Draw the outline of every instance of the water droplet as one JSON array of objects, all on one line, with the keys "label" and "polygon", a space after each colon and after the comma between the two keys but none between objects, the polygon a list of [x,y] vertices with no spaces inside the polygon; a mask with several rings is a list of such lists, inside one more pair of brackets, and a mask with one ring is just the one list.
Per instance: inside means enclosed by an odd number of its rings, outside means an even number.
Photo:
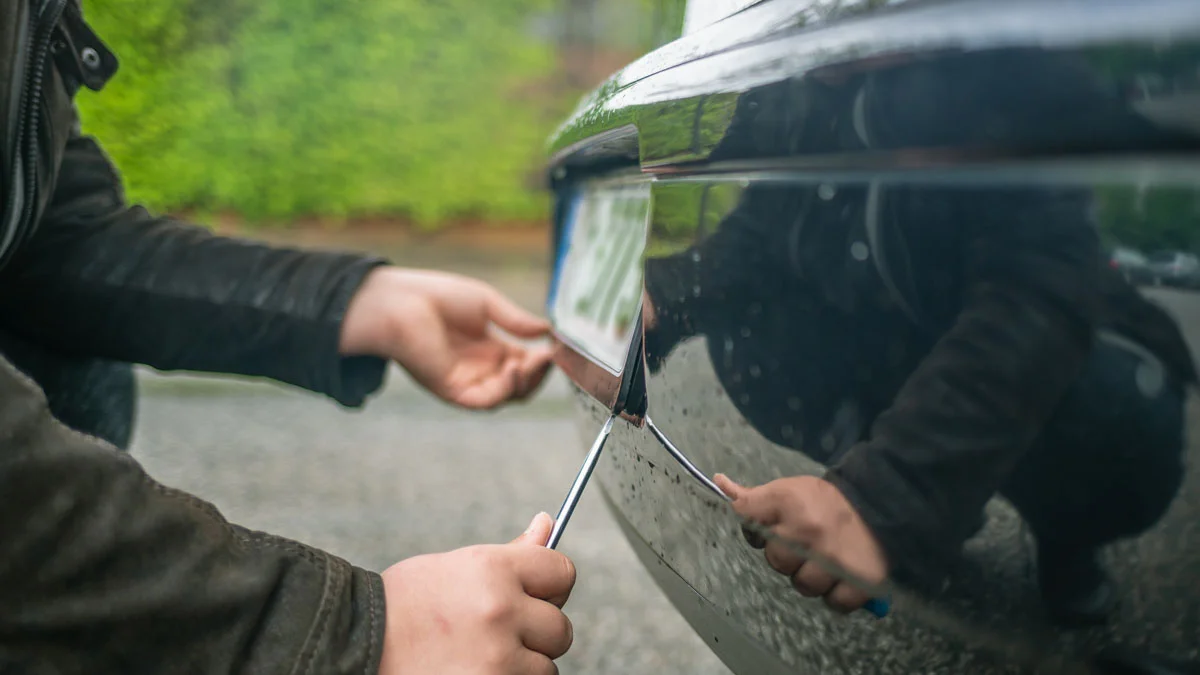
[{"label": "water droplet", "polygon": [[784,438],[789,439],[793,437],[794,431],[793,427],[790,425],[783,425],[781,428],[781,433]]},{"label": "water droplet", "polygon": [[760,367],[756,364],[749,366],[749,373],[752,378],[759,378],[761,375],[761,371]]},{"label": "water droplet", "polygon": [[1135,379],[1139,392],[1147,398],[1155,398],[1161,394],[1165,381],[1163,370],[1151,364],[1143,362],[1137,368],[1135,372]]},{"label": "water droplet", "polygon": [[822,449],[828,452],[832,452],[835,446],[836,442],[832,434],[827,434],[822,437],[821,442]]},{"label": "water droplet", "polygon": [[865,261],[869,258],[870,252],[869,247],[864,242],[856,241],[851,245],[850,250],[851,256],[856,260],[861,262]]},{"label": "water droplet", "polygon": [[762,305],[758,302],[754,302],[749,306],[748,311],[749,316],[758,316],[762,311]]},{"label": "water droplet", "polygon": [[739,397],[739,401],[743,404],[748,405],[750,401],[750,396],[747,394],[743,394]]},{"label": "water droplet", "polygon": [[750,327],[743,327],[741,330],[741,336],[744,338],[750,338],[752,333]]},{"label": "water droplet", "polygon": [[836,195],[837,190],[833,185],[827,184],[821,184],[817,190],[818,197],[822,200],[827,201],[833,199]]},{"label": "water droplet", "polygon": [[726,336],[724,344],[724,352],[727,359],[731,357],[734,345],[732,338]]},{"label": "water droplet", "polygon": [[702,254],[698,251],[693,251],[691,258],[694,263],[700,263],[702,259]]},{"label": "water droplet", "polygon": [[696,284],[698,285],[694,285],[692,290],[694,298],[701,298],[702,292],[700,285]]},{"label": "water droplet", "polygon": [[796,397],[788,397],[787,404],[790,409],[794,411],[799,411],[802,407],[802,403],[800,399]]}]

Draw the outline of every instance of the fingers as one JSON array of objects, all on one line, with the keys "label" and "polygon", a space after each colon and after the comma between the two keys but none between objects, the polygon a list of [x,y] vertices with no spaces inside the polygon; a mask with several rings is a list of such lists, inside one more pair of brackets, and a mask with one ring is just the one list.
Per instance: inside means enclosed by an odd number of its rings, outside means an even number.
[{"label": "fingers", "polygon": [[518,578],[526,594],[542,600],[552,601],[559,605],[565,604],[575,583],[577,570],[571,560],[561,553],[539,546],[521,546],[516,549],[511,559]]},{"label": "fingers", "polygon": [[492,289],[487,298],[487,313],[490,320],[504,330],[517,337],[530,339],[543,337],[549,333],[550,327],[548,322],[521,308],[501,293]]},{"label": "fingers", "polygon": [[544,547],[548,541],[553,525],[553,519],[546,513],[543,512],[536,515],[527,528],[523,533],[511,542],[514,544],[523,544]]},{"label": "fingers", "polygon": [[817,563],[809,561],[802,564],[792,576],[792,584],[800,594],[806,597],[822,597],[827,595],[839,584],[839,580]]},{"label": "fingers", "polygon": [[455,403],[470,409],[488,409],[497,407],[507,402],[523,400],[536,392],[553,365],[553,349],[548,345],[527,348],[498,341],[487,346],[487,351],[494,354],[486,360],[480,358],[476,366],[475,380],[450,397]]},{"label": "fingers", "polygon": [[868,594],[861,589],[851,584],[844,582],[839,582],[830,592],[825,595],[825,602],[830,608],[843,613],[849,613],[862,608],[870,599]]},{"label": "fingers", "polygon": [[767,561],[774,570],[789,577],[796,573],[807,560],[797,554],[781,542],[772,540],[767,543],[764,552]]},{"label": "fingers", "polygon": [[556,659],[567,653],[573,642],[573,628],[569,619],[558,607],[540,600],[529,600],[522,608],[522,625],[520,635],[523,644],[529,649],[544,655],[552,659]]},{"label": "fingers", "polygon": [[533,651],[525,651],[520,658],[521,662],[517,664],[517,668],[514,672],[522,673],[522,675],[558,675],[559,671],[557,665],[548,657]]},{"label": "fingers", "polygon": [[520,364],[512,359],[505,359],[497,365],[498,370],[488,376],[484,377],[464,388],[454,397],[454,401],[465,408],[476,409],[488,409],[497,407],[511,398],[517,386],[520,376],[519,370]]},{"label": "fingers", "polygon": [[538,390],[553,365],[553,348],[547,344],[526,350],[521,350],[521,363],[517,370],[516,388],[511,398],[515,400],[521,400],[530,396]]},{"label": "fingers", "polygon": [[869,593],[843,580],[823,566],[802,556],[788,545],[789,541],[809,548],[845,566],[861,579],[886,579],[887,567],[881,547],[841,493],[833,486],[813,477],[801,476],[777,480],[762,486],[749,488],[739,485],[723,475],[717,475],[714,482],[733,499],[732,506],[737,513],[748,520],[770,527],[777,537],[764,543],[756,536],[747,539],[752,546],[764,548],[765,559],[773,569],[789,578],[798,592],[807,597],[821,597],[834,611],[849,612],[862,608],[870,599]]},{"label": "fingers", "polygon": [[768,542],[765,552],[766,559],[772,568],[781,574],[790,578],[793,586],[802,596],[812,598],[822,597],[829,607],[840,612],[848,613],[861,608],[869,599],[869,595],[853,585],[841,580],[818,563],[804,559],[777,541]]}]

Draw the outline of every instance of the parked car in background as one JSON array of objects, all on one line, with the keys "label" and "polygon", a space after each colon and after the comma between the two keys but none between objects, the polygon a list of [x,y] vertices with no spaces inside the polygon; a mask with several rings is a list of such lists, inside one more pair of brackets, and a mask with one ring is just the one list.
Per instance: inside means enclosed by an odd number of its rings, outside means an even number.
[{"label": "parked car in background", "polygon": [[1193,254],[1177,251],[1164,251],[1155,253],[1149,256],[1147,264],[1147,270],[1150,281],[1153,285],[1192,289],[1200,288],[1200,258]]},{"label": "parked car in background", "polygon": [[1119,246],[1112,249],[1109,258],[1109,265],[1121,272],[1125,279],[1131,283],[1138,285],[1149,283],[1152,279],[1149,267],[1149,261],[1145,255],[1135,249]]},{"label": "parked car in background", "polygon": [[[1128,214],[1190,209],[1200,198],[1200,137],[1191,125],[1165,124],[1139,110],[1133,80],[1195,71],[1200,55],[1200,3],[1195,0],[767,0],[732,3],[731,13],[634,62],[584,98],[552,139],[549,172],[555,199],[550,318],[561,346],[556,361],[575,385],[582,446],[615,414],[619,416],[593,478],[646,569],[705,642],[737,675],[816,674],[1184,673],[1200,668],[1200,439],[1181,441],[1198,408],[1183,406],[1165,361],[1122,334],[1097,329],[1091,353],[1113,358],[1078,368],[1047,356],[1054,344],[1025,344],[1011,326],[1034,315],[1091,345],[1077,328],[1094,318],[1095,294],[1139,308],[1122,331],[1153,324],[1190,360],[1188,344],[1200,344],[1200,294],[1167,294],[1163,311],[1102,263],[1104,227]],[[745,486],[847,468],[906,476],[912,490],[857,496],[875,505],[871,520],[892,551],[891,616],[835,615],[821,601],[803,597],[747,543],[740,518],[670,452],[673,447],[706,474],[725,473]],[[907,386],[937,345],[964,359],[1015,343],[1017,355],[1001,366],[1030,399],[1039,399],[1054,373],[1083,371],[1049,422],[1033,413],[1026,398],[996,396],[976,372],[960,373],[954,389],[912,403],[941,405],[921,423],[940,432],[907,453],[877,443],[884,421],[898,435],[894,401]],[[996,443],[973,446],[984,457],[999,444],[1036,443],[1015,463],[939,464],[939,453],[977,432],[971,421],[997,410],[1012,414],[1013,428],[992,429]],[[1190,285],[1194,257],[1175,252],[1147,261],[1161,283]],[[975,294],[994,303],[946,341]],[[1132,251],[1120,251],[1112,261],[1134,281],[1143,263]],[[990,500],[947,498],[962,486],[994,487]],[[1072,541],[1109,537],[1076,561]],[[1200,110],[1181,97],[1172,101],[1172,121]],[[963,543],[944,551],[928,543],[940,536]],[[954,532],[921,530],[941,517]]]}]

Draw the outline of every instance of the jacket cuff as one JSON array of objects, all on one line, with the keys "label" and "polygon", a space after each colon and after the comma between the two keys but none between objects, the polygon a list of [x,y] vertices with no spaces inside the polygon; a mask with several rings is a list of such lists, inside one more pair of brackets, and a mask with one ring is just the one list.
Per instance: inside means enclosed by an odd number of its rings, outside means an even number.
[{"label": "jacket cuff", "polygon": [[[889,578],[899,584],[919,592],[929,594],[936,593],[943,587],[952,564],[952,555],[948,553],[947,538],[936,523],[919,513],[921,500],[910,494],[900,477],[891,476],[885,467],[875,466],[876,462],[861,458],[860,446],[850,451],[837,465],[830,468],[823,478],[835,486],[848,500],[879,542],[887,558]],[[870,499],[869,494],[886,495],[887,502]],[[904,502],[904,508],[888,508],[893,500]]]},{"label": "jacket cuff", "polygon": [[341,268],[338,279],[333,283],[325,306],[321,314],[321,324],[318,353],[322,355],[313,382],[313,390],[328,396],[343,406],[351,408],[361,407],[369,396],[382,388],[386,375],[388,362],[385,358],[370,356],[342,356],[339,351],[342,326],[350,303],[362,285],[367,275],[379,267],[389,264],[387,260],[375,257],[360,257]]}]

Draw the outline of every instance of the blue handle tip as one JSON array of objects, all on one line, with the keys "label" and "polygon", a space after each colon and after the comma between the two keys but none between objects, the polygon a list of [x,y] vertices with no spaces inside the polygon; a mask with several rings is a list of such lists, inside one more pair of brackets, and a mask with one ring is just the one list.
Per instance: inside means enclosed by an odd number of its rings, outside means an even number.
[{"label": "blue handle tip", "polygon": [[882,619],[888,616],[890,612],[890,602],[886,599],[875,598],[868,601],[862,608],[877,618]]}]

